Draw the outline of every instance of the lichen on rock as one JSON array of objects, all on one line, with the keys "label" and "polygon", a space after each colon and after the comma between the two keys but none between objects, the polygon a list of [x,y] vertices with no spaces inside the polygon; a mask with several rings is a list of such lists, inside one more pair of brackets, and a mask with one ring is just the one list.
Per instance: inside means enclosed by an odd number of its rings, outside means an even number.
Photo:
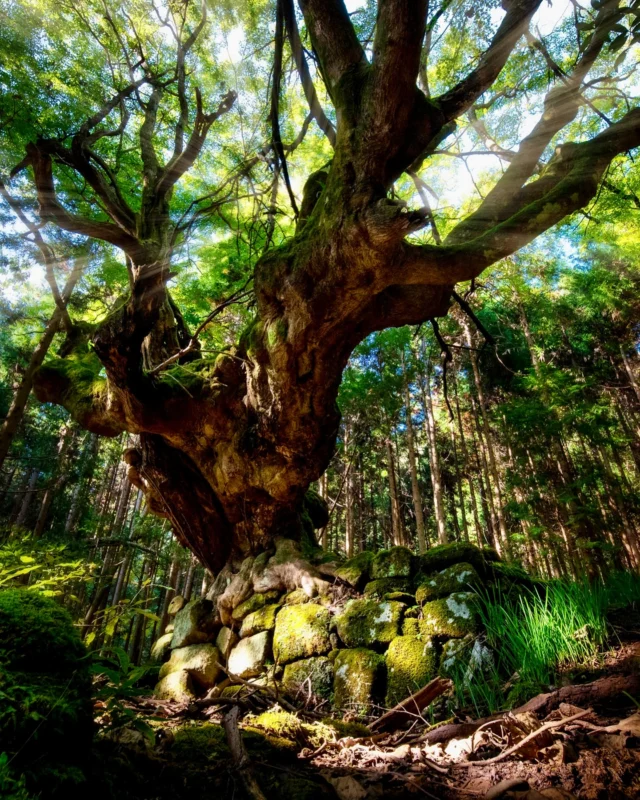
[{"label": "lichen on rock", "polygon": [[394,601],[380,602],[370,599],[358,599],[349,601],[345,606],[341,615],[336,618],[336,623],[339,636],[347,647],[373,647],[381,650],[399,635],[405,605]]},{"label": "lichen on rock", "polygon": [[440,660],[439,671],[441,675],[455,679],[463,686],[468,684],[477,673],[484,674],[489,673],[494,669],[495,663],[493,652],[481,639],[470,633],[461,639],[452,639],[444,644]]},{"label": "lichen on rock", "polygon": [[387,686],[386,703],[388,707],[392,707],[427,684],[436,675],[438,662],[435,644],[431,637],[420,637],[403,635],[396,638],[392,641],[386,654],[387,676]]},{"label": "lichen on rock", "polygon": [[296,694],[299,692],[304,695],[309,694],[326,699],[331,696],[333,685],[334,669],[332,661],[327,656],[318,656],[290,663],[285,666],[282,682],[284,689],[290,693]]},{"label": "lichen on rock", "polygon": [[428,601],[442,598],[455,592],[467,591],[470,589],[474,589],[480,585],[480,578],[475,568],[469,562],[459,562],[427,578],[418,587],[416,593],[416,600],[421,605]]},{"label": "lichen on rock", "polygon": [[334,662],[335,673],[334,684],[334,703],[337,708],[354,711],[359,714],[365,714],[371,711],[372,706],[381,702],[384,694],[386,669],[385,657],[371,650],[363,648],[340,650]]},{"label": "lichen on rock", "polygon": [[331,644],[329,632],[330,622],[330,615],[327,609],[315,603],[286,606],[277,614],[274,636],[273,648],[276,661],[281,664],[286,664],[304,658],[328,653],[331,649]]},{"label": "lichen on rock", "polygon": [[423,635],[453,638],[460,638],[469,633],[474,633],[478,631],[477,604],[477,596],[469,592],[456,592],[445,598],[428,602],[423,607],[423,616],[420,622],[420,629]]},{"label": "lichen on rock", "polygon": [[453,564],[464,562],[472,565],[482,578],[487,577],[487,565],[500,560],[496,551],[488,547],[480,548],[470,543],[464,542],[455,542],[436,546],[418,556],[414,556],[414,572],[418,574],[416,584],[418,585],[435,572],[439,572]]},{"label": "lichen on rock", "polygon": [[243,619],[240,631],[240,638],[251,636],[262,631],[269,631],[274,629],[276,622],[276,616],[280,607],[275,604],[269,604],[249,614]]},{"label": "lichen on rock", "polygon": [[408,548],[400,546],[396,546],[385,550],[383,550],[376,554],[373,560],[371,570],[371,575],[373,579],[383,578],[404,577],[410,577],[412,569],[413,554]]}]

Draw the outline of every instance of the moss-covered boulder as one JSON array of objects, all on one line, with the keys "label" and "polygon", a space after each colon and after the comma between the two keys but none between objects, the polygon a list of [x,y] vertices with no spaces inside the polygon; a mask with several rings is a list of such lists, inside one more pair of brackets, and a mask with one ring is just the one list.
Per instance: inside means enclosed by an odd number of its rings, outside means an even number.
[{"label": "moss-covered boulder", "polygon": [[8,589],[0,591],[0,750],[7,753],[14,777],[19,781],[23,775],[28,792],[43,799],[83,796],[84,767],[88,761],[93,734],[91,686],[85,649],[68,613],[54,600],[24,589]]},{"label": "moss-covered boulder", "polygon": [[267,661],[272,656],[271,643],[271,632],[265,631],[253,636],[241,639],[231,651],[228,658],[228,669],[231,674],[245,679],[258,676],[263,670]]},{"label": "moss-covered boulder", "polygon": [[434,573],[439,572],[451,565],[464,562],[472,565],[483,579],[487,577],[489,565],[500,560],[498,554],[494,549],[487,547],[480,548],[475,545],[465,542],[455,542],[449,544],[439,545],[418,556],[414,556],[413,571],[417,576],[416,585],[420,585]]},{"label": "moss-covered boulder", "polygon": [[223,626],[218,633],[215,644],[220,651],[222,658],[226,661],[231,651],[235,646],[239,639],[238,634],[230,628],[226,626]]},{"label": "moss-covered boulder", "polygon": [[173,632],[169,632],[164,634],[155,641],[151,649],[150,660],[155,664],[161,664],[169,657],[171,644],[173,637]]},{"label": "moss-covered boulder", "polygon": [[172,650],[170,659],[162,667],[158,676],[161,680],[173,672],[186,671],[200,688],[207,689],[214,685],[220,672],[221,653],[212,643],[193,644],[185,647]]},{"label": "moss-covered boulder", "polygon": [[408,548],[400,546],[395,546],[387,550],[383,550],[376,554],[373,560],[371,570],[372,579],[400,577],[410,577],[412,570],[413,554]]},{"label": "moss-covered boulder", "polygon": [[420,622],[420,629],[422,634],[428,636],[437,636],[451,638],[460,638],[470,633],[476,633],[478,629],[477,598],[475,594],[467,592],[457,592],[445,598],[428,602],[423,607],[423,616]]},{"label": "moss-covered boulder", "polygon": [[374,557],[374,553],[367,551],[363,551],[345,562],[334,571],[336,576],[350,585],[357,590],[361,590],[370,577],[372,564]]},{"label": "moss-covered boulder", "polygon": [[386,705],[392,707],[427,684],[437,673],[438,662],[436,649],[432,637],[399,636],[392,641],[386,654],[387,682]]},{"label": "moss-covered boulder", "polygon": [[334,662],[335,673],[334,684],[334,704],[338,709],[350,710],[360,714],[365,714],[371,712],[373,706],[381,703],[384,696],[386,679],[386,665],[384,656],[368,649],[360,648],[340,650]]},{"label": "moss-covered boulder", "polygon": [[188,645],[201,643],[210,641],[215,638],[216,624],[213,603],[209,600],[202,598],[188,602],[176,615],[174,621],[174,630],[171,645],[172,649],[184,647]]},{"label": "moss-covered boulder", "polygon": [[389,578],[381,578],[370,581],[365,585],[363,593],[368,596],[382,597],[387,594],[396,592],[409,593],[412,588],[412,582],[410,578],[406,577],[393,577]]},{"label": "moss-covered boulder", "polygon": [[284,598],[284,605],[295,605],[309,602],[309,597],[306,592],[302,588],[298,588],[287,594]]},{"label": "moss-covered boulder", "polygon": [[286,664],[282,681],[284,689],[291,694],[314,695],[325,699],[330,697],[333,688],[334,668],[332,661],[327,656],[318,656]]},{"label": "moss-covered boulder", "polygon": [[400,602],[406,605],[411,607],[415,605],[416,600],[415,595],[407,592],[397,591],[387,592],[387,593],[383,595],[382,599],[386,601],[395,601]]},{"label": "moss-covered boulder", "polygon": [[232,619],[237,622],[242,622],[245,617],[269,604],[276,603],[279,598],[279,592],[275,590],[262,593],[256,593],[252,595],[245,601],[239,604],[232,612]]},{"label": "moss-covered boulder", "polygon": [[419,620],[414,617],[410,617],[403,620],[402,629],[402,636],[417,636],[421,633],[420,629]]},{"label": "moss-covered boulder", "polygon": [[371,599],[349,600],[342,612],[336,619],[337,630],[341,639],[347,647],[372,647],[376,649],[384,649],[399,633],[405,606],[401,603],[391,601],[381,602]]},{"label": "moss-covered boulder", "polygon": [[240,638],[251,636],[262,631],[269,631],[274,629],[276,621],[276,616],[280,607],[275,604],[269,604],[249,614],[243,619],[240,631]]},{"label": "moss-covered boulder", "polygon": [[193,680],[190,674],[185,670],[179,670],[166,675],[157,684],[154,691],[154,696],[160,700],[169,700],[184,703],[189,702],[196,698],[196,692]]},{"label": "moss-covered boulder", "polygon": [[447,568],[425,580],[416,590],[416,601],[421,605],[428,601],[442,598],[455,592],[466,591],[477,588],[480,584],[480,578],[474,567],[469,562],[460,562]]},{"label": "moss-covered boulder", "polygon": [[545,581],[531,576],[520,565],[512,563],[496,562],[489,565],[488,572],[490,580],[497,584],[504,593],[509,593],[523,589],[536,592],[544,595],[547,585]]},{"label": "moss-covered boulder", "polygon": [[331,651],[330,630],[330,615],[327,609],[315,603],[286,606],[282,608],[277,616],[274,634],[273,648],[276,661],[280,664],[287,664],[291,662],[317,655],[323,655]]}]

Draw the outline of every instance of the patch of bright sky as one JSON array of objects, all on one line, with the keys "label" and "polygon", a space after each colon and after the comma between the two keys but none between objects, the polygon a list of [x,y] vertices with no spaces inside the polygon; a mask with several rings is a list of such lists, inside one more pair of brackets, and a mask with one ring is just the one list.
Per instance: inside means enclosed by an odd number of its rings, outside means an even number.
[{"label": "patch of bright sky", "polygon": [[[452,163],[447,165],[447,180],[442,182],[442,189],[439,193],[439,206],[459,206],[477,193],[474,183],[478,181],[482,175],[489,173],[501,165],[499,159],[493,155],[479,155],[468,158],[468,167],[458,159],[451,159]],[[570,0],[544,0],[532,20],[531,30],[545,37],[562,24],[565,18],[574,12]],[[519,140],[530,134],[538,119],[538,114],[529,112],[523,114],[519,127]],[[505,14],[501,7],[497,7],[490,12],[492,21],[496,30]],[[465,135],[461,142],[463,150],[471,150],[475,141]]]}]

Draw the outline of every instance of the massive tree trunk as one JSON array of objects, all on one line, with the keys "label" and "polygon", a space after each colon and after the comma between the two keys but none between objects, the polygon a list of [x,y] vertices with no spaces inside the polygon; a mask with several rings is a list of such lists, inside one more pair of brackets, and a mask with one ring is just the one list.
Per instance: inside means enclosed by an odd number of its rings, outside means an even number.
[{"label": "massive tree trunk", "polygon": [[[78,422],[95,433],[114,436],[125,430],[139,436],[139,445],[126,452],[130,481],[144,492],[152,511],[169,519],[176,535],[213,572],[271,547],[276,537],[301,538],[306,518],[303,506],[308,487],[322,475],[333,453],[339,421],[336,399],[342,372],[354,347],[371,332],[445,315],[454,283],[474,278],[488,266],[516,250],[593,198],[611,159],[640,143],[640,111],[633,111],[589,141],[561,148],[540,177],[530,180],[549,141],[578,114],[580,83],[607,38],[599,35],[563,90],[563,102],[545,106],[545,117],[481,207],[437,246],[406,241],[407,235],[431,223],[428,210],[411,211],[391,197],[392,184],[406,171],[416,170],[472,104],[494,82],[541,0],[517,0],[509,5],[504,19],[476,68],[440,98],[428,99],[416,85],[427,16],[426,0],[387,0],[379,3],[371,61],[356,36],[342,0],[301,0],[300,6],[337,119],[333,160],[307,181],[294,238],[266,252],[253,271],[256,315],[236,346],[215,359],[202,357],[166,290],[172,248],[170,203],[173,186],[193,163],[212,123],[234,103],[229,95],[215,114],[203,114],[201,95],[188,148],[181,142],[164,168],[151,144],[164,85],[148,76],[121,91],[74,136],[71,150],[64,141],[41,140],[29,146],[23,165],[33,168],[42,218],[75,233],[100,238],[124,250],[130,267],[131,293],[91,334],[92,348],[78,340],[64,358],[46,364],[36,376],[37,397],[64,405]],[[97,126],[146,80],[152,88],[140,132],[143,184],[140,212],[134,213],[90,160],[88,146],[105,134]],[[100,199],[110,222],[82,219],[67,212],[57,199],[52,173],[53,160],[64,162],[79,173]],[[188,361],[189,385],[172,380],[171,369]]]}]

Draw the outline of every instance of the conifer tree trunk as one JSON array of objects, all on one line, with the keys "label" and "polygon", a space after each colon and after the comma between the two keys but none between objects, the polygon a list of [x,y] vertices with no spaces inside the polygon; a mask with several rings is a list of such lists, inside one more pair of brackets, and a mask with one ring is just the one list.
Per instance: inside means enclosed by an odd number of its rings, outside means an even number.
[{"label": "conifer tree trunk", "polygon": [[392,440],[389,434],[385,439],[385,445],[387,456],[387,466],[389,487],[391,522],[391,537],[394,545],[401,545],[405,544],[402,530],[400,504],[397,485],[397,481],[395,463]]},{"label": "conifer tree trunk", "polygon": [[39,513],[33,533],[35,538],[41,537],[44,532],[52,502],[63,490],[68,480],[70,460],[68,460],[68,454],[74,440],[75,434],[70,425],[64,425],[61,430],[60,437],[57,448],[57,465],[58,475],[52,480],[52,484],[46,490],[43,497]]},{"label": "conifer tree trunk", "polygon": [[28,514],[34,499],[36,491],[36,487],[40,472],[37,468],[31,470],[29,478],[23,497],[19,512],[15,522],[15,527],[20,528],[24,527],[26,523]]},{"label": "conifer tree trunk", "polygon": [[443,498],[442,474],[437,441],[437,431],[433,409],[429,369],[423,374],[420,382],[425,420],[425,429],[428,445],[435,520],[438,544],[446,544],[448,540]]},{"label": "conifer tree trunk", "polygon": [[463,317],[463,327],[470,358],[480,413],[481,427],[486,453],[488,471],[491,479],[488,487],[499,534],[499,544],[496,540],[498,552],[510,556],[510,545],[504,515],[502,493],[500,482],[500,472],[498,466],[498,456],[489,422],[487,408],[477,358],[475,339],[472,335],[468,319]]},{"label": "conifer tree trunk", "polygon": [[412,495],[416,524],[416,530],[419,552],[423,553],[427,550],[421,490],[419,485],[412,413],[411,400],[408,381],[405,368],[404,379],[405,407],[407,435],[408,458],[410,471],[412,490]]}]

